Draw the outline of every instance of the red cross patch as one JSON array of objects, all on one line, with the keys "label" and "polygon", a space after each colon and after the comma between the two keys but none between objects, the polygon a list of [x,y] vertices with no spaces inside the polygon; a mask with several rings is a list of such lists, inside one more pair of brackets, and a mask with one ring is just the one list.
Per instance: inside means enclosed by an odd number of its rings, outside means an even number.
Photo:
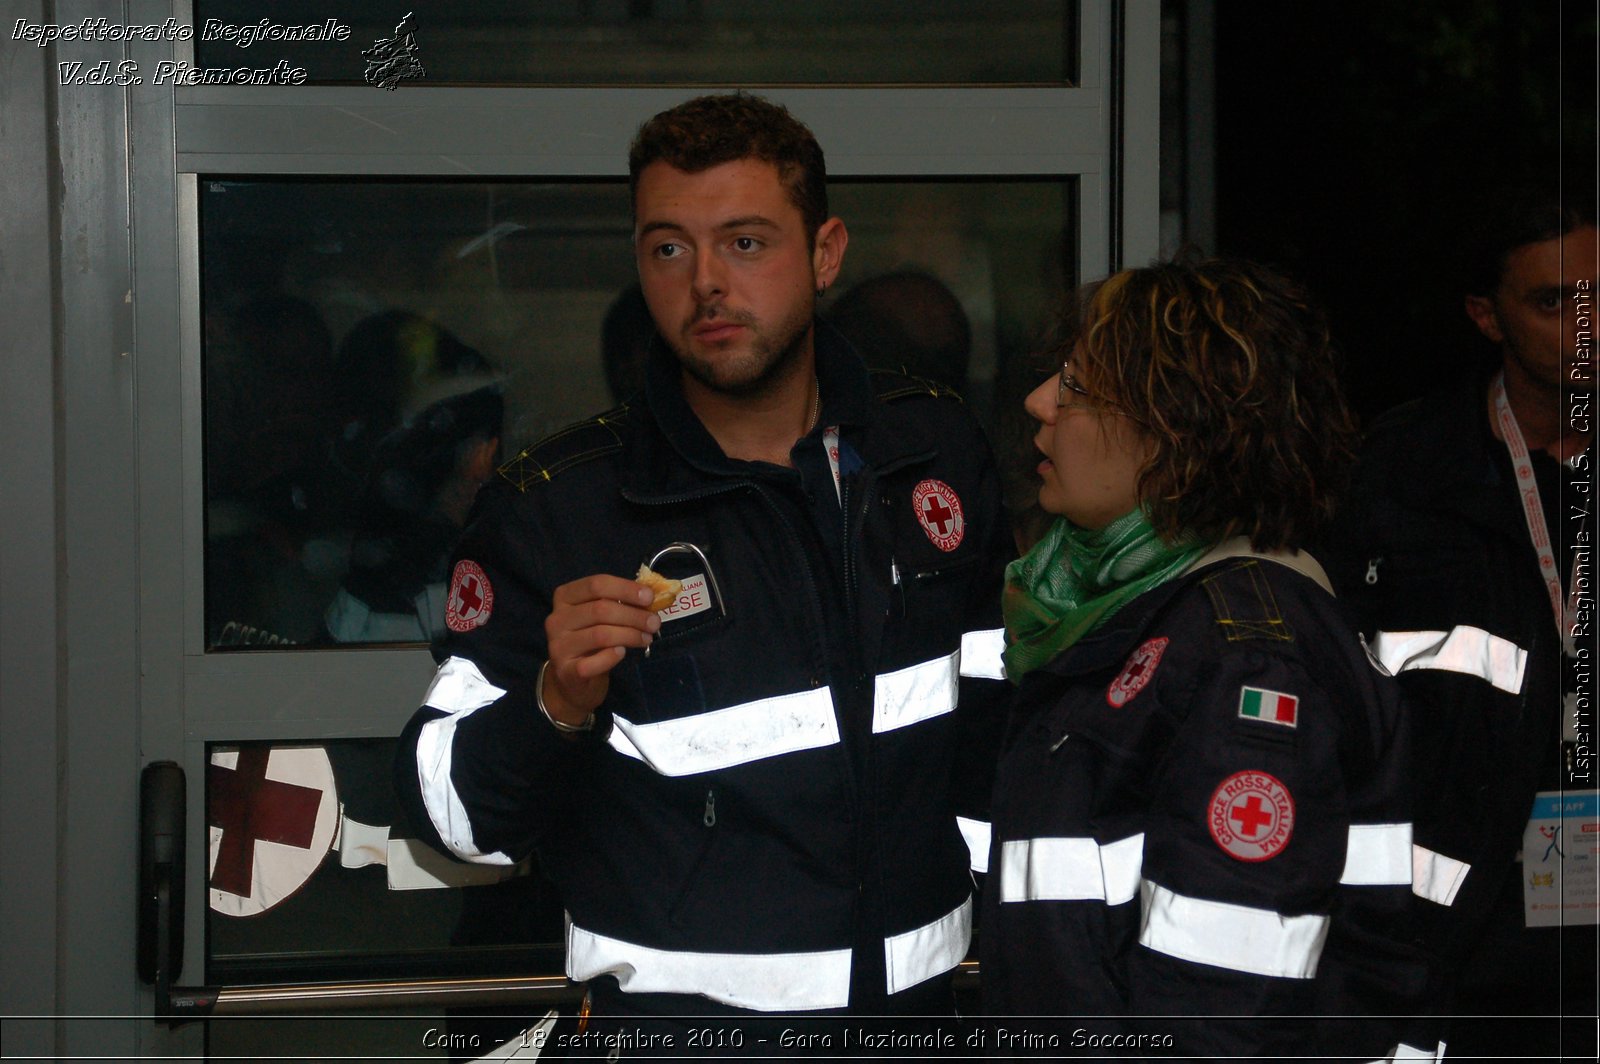
[{"label": "red cross patch", "polygon": [[483,569],[475,562],[463,558],[454,568],[446,610],[446,624],[452,631],[464,633],[483,625],[490,619],[494,597],[493,590]]},{"label": "red cross patch", "polygon": [[964,538],[964,520],[962,506],[958,496],[947,484],[935,479],[925,479],[914,488],[912,498],[913,510],[919,523],[932,542],[941,550],[947,552],[955,550]]},{"label": "red cross patch", "polygon": [[1210,801],[1207,826],[1213,839],[1229,855],[1242,861],[1255,862],[1267,860],[1282,851],[1290,840],[1294,824],[1294,803],[1288,788],[1274,776],[1261,771],[1247,770],[1230,775],[1217,787]]},{"label": "red cross patch", "polygon": [[1121,708],[1129,702],[1149,683],[1169,641],[1167,637],[1157,637],[1147,641],[1137,648],[1129,658],[1122,671],[1108,687],[1106,693],[1106,702],[1113,708]]},{"label": "red cross patch", "polygon": [[215,749],[209,758],[206,787],[209,859],[208,890],[210,908],[230,916],[253,916],[274,906],[296,893],[314,874],[330,851],[337,830],[339,805],[330,760],[322,747],[275,747],[265,743],[250,743],[234,749]]}]

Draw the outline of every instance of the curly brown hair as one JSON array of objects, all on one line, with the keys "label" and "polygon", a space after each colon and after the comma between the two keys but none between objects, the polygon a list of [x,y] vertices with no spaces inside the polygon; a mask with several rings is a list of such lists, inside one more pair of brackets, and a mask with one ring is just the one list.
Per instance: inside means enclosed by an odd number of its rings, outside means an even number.
[{"label": "curly brown hair", "polygon": [[699,96],[654,116],[642,125],[629,146],[630,194],[636,204],[639,175],[649,165],[660,160],[685,173],[698,173],[720,164],[754,158],[774,165],[793,205],[800,211],[809,242],[829,216],[826,189],[826,172],[823,152],[811,131],[782,106],[748,93]]},{"label": "curly brown hair", "polygon": [[1356,427],[1338,380],[1338,358],[1324,316],[1300,285],[1253,262],[1217,259],[1193,263],[1166,263],[1121,272],[1084,289],[1069,310],[1060,357],[1073,356],[1078,378],[1099,403],[1135,419],[1152,445],[1152,455],[1141,470],[1137,491],[1156,531],[1170,542],[1191,536],[1209,542],[1244,534],[1258,551],[1300,547],[1312,542],[1330,517],[1353,464]]}]

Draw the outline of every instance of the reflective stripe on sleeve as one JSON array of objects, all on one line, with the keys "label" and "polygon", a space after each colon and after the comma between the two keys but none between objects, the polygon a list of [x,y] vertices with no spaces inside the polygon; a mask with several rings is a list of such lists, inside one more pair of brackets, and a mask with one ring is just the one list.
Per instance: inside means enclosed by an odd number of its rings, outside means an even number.
[{"label": "reflective stripe on sleeve", "polygon": [[388,842],[385,856],[387,883],[390,890],[442,889],[484,885],[502,882],[526,873],[530,866],[525,862],[509,865],[494,865],[453,861],[418,839],[391,838]]},{"label": "reflective stripe on sleeve", "polygon": [[954,710],[957,701],[958,667],[959,652],[876,676],[874,684],[873,733],[883,733],[949,713]]},{"label": "reflective stripe on sleeve", "polygon": [[1131,901],[1139,892],[1145,834],[1141,833],[1104,845],[1085,837],[1040,838],[1003,841],[1000,850],[1000,899],[1002,903],[1041,901],[1101,901],[1114,906]]},{"label": "reflective stripe on sleeve", "polygon": [[1142,925],[1139,940],[1142,946],[1180,959],[1258,975],[1303,979],[1314,978],[1328,932],[1329,918],[1323,915],[1286,916],[1277,912],[1179,895],[1146,879],[1141,883]]},{"label": "reflective stripe on sleeve", "polygon": [[991,838],[991,823],[957,816],[957,824],[970,855],[970,867],[973,872],[987,873]]},{"label": "reflective stripe on sleeve", "polygon": [[422,701],[424,705],[452,714],[469,713],[490,704],[507,692],[488,682],[474,663],[462,657],[451,656],[437,670]]},{"label": "reflective stripe on sleeve", "polygon": [[1419,897],[1447,907],[1452,905],[1470,868],[1469,864],[1438,853],[1419,845],[1412,845],[1412,891]]},{"label": "reflective stripe on sleeve", "polygon": [[513,863],[509,856],[500,852],[482,853],[473,843],[470,819],[451,778],[454,733],[459,722],[507,693],[487,681],[474,663],[464,658],[451,656],[438,668],[424,699],[424,705],[450,715],[426,723],[419,729],[416,748],[416,762],[422,799],[432,824],[443,842],[461,859],[483,864],[508,865]]},{"label": "reflective stripe on sleeve", "polygon": [[1347,856],[1340,884],[1360,886],[1411,885],[1413,881],[1412,852],[1412,823],[1352,824],[1348,830]]},{"label": "reflective stripe on sleeve", "polygon": [[696,994],[726,1005],[762,1011],[800,1011],[845,1007],[849,1000],[851,953],[850,949],[796,953],[740,954],[666,950],[647,947],[585,930],[569,921],[567,932],[567,976],[580,983],[608,973],[616,978],[622,992]]},{"label": "reflective stripe on sleeve", "polygon": [[1003,656],[1005,629],[975,631],[964,633],[961,641],[959,674],[964,677],[1003,680],[1005,676]]},{"label": "reflective stripe on sleeve", "polygon": [[821,687],[805,691],[772,697],[668,721],[636,724],[617,715],[607,742],[619,752],[642,761],[664,776],[682,776],[728,768],[783,754],[833,745],[840,741],[830,689]]},{"label": "reflective stripe on sleeve", "polygon": [[970,945],[972,902],[970,897],[959,906],[944,916],[922,927],[886,939],[884,943],[888,993],[895,994],[955,968],[965,956]]},{"label": "reflective stripe on sleeve", "polygon": [[1373,652],[1391,673],[1398,675],[1403,671],[1415,669],[1433,669],[1467,674],[1486,680],[1498,689],[1514,694],[1521,691],[1528,652],[1514,643],[1477,627],[1459,626],[1447,631],[1377,632]]}]

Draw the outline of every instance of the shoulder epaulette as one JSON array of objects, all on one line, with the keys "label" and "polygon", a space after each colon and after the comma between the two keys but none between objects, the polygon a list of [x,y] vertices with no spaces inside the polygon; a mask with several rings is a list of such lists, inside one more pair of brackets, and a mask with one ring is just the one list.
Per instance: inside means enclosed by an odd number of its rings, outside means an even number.
[{"label": "shoulder epaulette", "polygon": [[1283,616],[1260,562],[1254,559],[1245,559],[1215,566],[1216,571],[1201,579],[1201,583],[1211,603],[1214,621],[1229,642],[1257,639],[1287,642],[1294,642],[1294,632]]},{"label": "shoulder epaulette", "polygon": [[552,479],[563,471],[589,460],[621,450],[622,440],[618,427],[630,416],[630,408],[625,404],[597,416],[562,429],[536,442],[502,464],[496,472],[520,492],[526,492],[534,484]]},{"label": "shoulder epaulette", "polygon": [[878,400],[889,403],[916,397],[953,399],[958,402],[964,402],[959,393],[952,388],[931,380],[895,370],[875,369],[869,371]]}]

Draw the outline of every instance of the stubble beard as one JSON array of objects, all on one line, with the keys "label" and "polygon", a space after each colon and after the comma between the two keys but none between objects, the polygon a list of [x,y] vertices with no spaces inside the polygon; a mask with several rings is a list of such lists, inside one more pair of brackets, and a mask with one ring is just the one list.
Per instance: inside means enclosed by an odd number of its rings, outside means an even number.
[{"label": "stubble beard", "polygon": [[[707,308],[691,320],[671,346],[685,372],[706,389],[731,398],[751,398],[770,393],[791,377],[811,337],[813,304],[799,307],[769,334],[748,314],[731,312],[719,307]],[[742,325],[749,331],[748,350],[713,359],[696,353],[688,337],[692,326],[704,317],[714,317]]]}]

